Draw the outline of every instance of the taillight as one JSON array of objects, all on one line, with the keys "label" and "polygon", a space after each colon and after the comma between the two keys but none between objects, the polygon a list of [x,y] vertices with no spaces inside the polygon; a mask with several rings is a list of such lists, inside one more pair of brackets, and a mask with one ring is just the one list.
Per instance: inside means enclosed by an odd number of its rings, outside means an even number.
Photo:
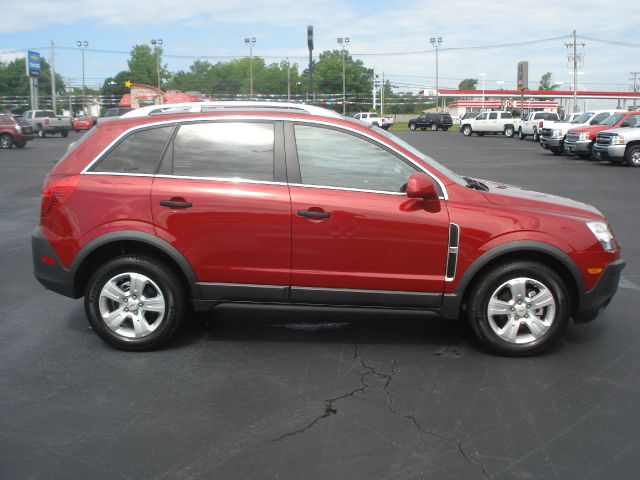
[{"label": "taillight", "polygon": [[45,117],[44,121],[44,125],[47,126],[49,125],[49,118],[47,118]]},{"label": "taillight", "polygon": [[79,181],[80,177],[79,175],[67,175],[63,176],[59,176],[49,177],[45,180],[45,184],[43,188],[41,206],[41,216],[44,217],[50,214],[62,205],[62,204],[75,189]]},{"label": "taillight", "polygon": [[543,121],[540,121],[539,124],[539,128],[542,128],[543,126]]}]

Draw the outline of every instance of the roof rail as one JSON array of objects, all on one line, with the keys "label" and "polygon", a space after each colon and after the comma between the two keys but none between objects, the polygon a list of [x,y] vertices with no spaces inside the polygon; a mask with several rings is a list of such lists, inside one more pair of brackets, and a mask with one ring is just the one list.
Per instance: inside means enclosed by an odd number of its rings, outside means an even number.
[{"label": "roof rail", "polygon": [[209,102],[201,102],[181,103],[147,106],[132,110],[122,115],[121,118],[141,117],[159,115],[187,113],[193,113],[238,110],[261,110],[284,111],[295,111],[314,115],[338,118],[342,116],[334,111],[311,105],[295,103],[281,102],[245,101],[213,101]]}]

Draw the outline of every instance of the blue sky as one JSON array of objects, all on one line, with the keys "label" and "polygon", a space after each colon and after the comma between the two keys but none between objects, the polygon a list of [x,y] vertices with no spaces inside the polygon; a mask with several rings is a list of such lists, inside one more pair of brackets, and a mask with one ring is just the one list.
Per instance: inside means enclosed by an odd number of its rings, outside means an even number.
[{"label": "blue sky", "polygon": [[[243,40],[248,35],[258,38],[253,54],[266,57],[268,64],[289,57],[303,66],[307,64],[306,25],[313,24],[315,32],[316,55],[324,50],[337,48],[336,37],[349,35],[351,42],[350,52],[390,80],[402,90],[414,91],[435,86],[435,53],[427,41],[432,36],[444,37],[439,57],[440,87],[456,88],[461,79],[486,73],[486,89],[498,88],[498,81],[504,82],[504,88],[514,88],[517,60],[530,61],[530,81],[534,89],[543,72],[551,71],[554,79],[568,88],[571,81],[567,64],[565,38],[520,46],[480,49],[468,48],[486,45],[503,45],[568,36],[575,27],[584,44],[585,63],[579,78],[580,88],[590,90],[629,90],[629,72],[640,70],[640,11],[635,0],[619,0],[606,9],[601,1],[576,0],[528,2],[525,9],[522,2],[456,0],[448,2],[355,1],[329,0],[318,2],[299,0],[247,0],[243,2],[200,0],[179,1],[171,0],[85,0],[81,2],[32,0],[28,2],[12,2],[10,8],[4,9],[0,32],[0,58],[6,60],[20,54],[14,51],[37,47],[43,57],[50,58],[50,41],[56,43],[56,71],[74,84],[80,84],[81,72],[80,53],[75,45],[78,39],[90,42],[86,57],[86,84],[96,86],[106,78],[126,68],[127,53],[134,44],[148,43],[153,38],[162,38],[166,55],[164,61],[171,71],[188,68],[195,58],[182,58],[178,56],[211,57],[211,61],[249,55]],[[612,44],[583,37],[636,45]]]}]

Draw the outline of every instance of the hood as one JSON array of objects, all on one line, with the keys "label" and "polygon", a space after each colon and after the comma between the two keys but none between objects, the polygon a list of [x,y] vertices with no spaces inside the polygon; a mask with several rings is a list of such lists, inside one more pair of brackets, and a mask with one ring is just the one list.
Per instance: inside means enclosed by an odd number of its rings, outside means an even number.
[{"label": "hood", "polygon": [[596,133],[606,129],[610,128],[610,126],[600,125],[587,125],[585,126],[575,127],[570,129],[569,132],[579,133],[582,132]]},{"label": "hood", "polygon": [[591,205],[563,197],[534,191],[519,187],[483,180],[483,182],[489,187],[489,191],[483,192],[488,201],[497,205],[540,211],[587,219],[600,220],[605,218],[601,212]]},{"label": "hood", "polygon": [[606,129],[603,133],[611,134],[616,135],[624,135],[624,133],[629,132],[637,132],[640,136],[640,127],[627,127],[623,128],[616,128]]}]

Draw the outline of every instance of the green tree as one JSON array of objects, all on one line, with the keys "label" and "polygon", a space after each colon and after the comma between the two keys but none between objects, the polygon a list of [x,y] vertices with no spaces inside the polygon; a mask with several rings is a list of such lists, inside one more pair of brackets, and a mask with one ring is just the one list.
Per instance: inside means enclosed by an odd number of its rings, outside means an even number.
[{"label": "green tree", "polygon": [[127,93],[129,93],[129,89],[125,87],[124,83],[129,79],[131,75],[129,71],[121,71],[113,77],[106,78],[101,89],[102,95],[109,96],[121,96]]},{"label": "green tree", "polygon": [[[142,44],[143,45],[136,45],[132,48],[128,62],[130,76],[129,80],[134,83],[140,83],[153,86],[157,86],[158,82],[156,52],[150,46]],[[166,65],[162,66],[162,48],[158,47],[158,56],[160,68],[160,74],[161,84],[170,77],[168,70]]]},{"label": "green tree", "polygon": [[476,90],[478,81],[477,79],[470,78],[466,78],[459,83],[458,89],[461,90]]},{"label": "green tree", "polygon": [[553,90],[559,87],[559,84],[556,83],[552,81],[552,74],[551,72],[547,72],[542,75],[539,85],[538,89],[541,90]]},{"label": "green tree", "polygon": [[[0,95],[7,96],[30,95],[29,80],[25,73],[26,66],[25,63],[25,58],[19,58],[7,63],[0,61]],[[51,71],[50,66],[44,58],[41,58],[41,73],[38,82],[40,95],[51,95]],[[65,92],[65,83],[60,75],[56,73],[56,92],[59,96]]]}]

